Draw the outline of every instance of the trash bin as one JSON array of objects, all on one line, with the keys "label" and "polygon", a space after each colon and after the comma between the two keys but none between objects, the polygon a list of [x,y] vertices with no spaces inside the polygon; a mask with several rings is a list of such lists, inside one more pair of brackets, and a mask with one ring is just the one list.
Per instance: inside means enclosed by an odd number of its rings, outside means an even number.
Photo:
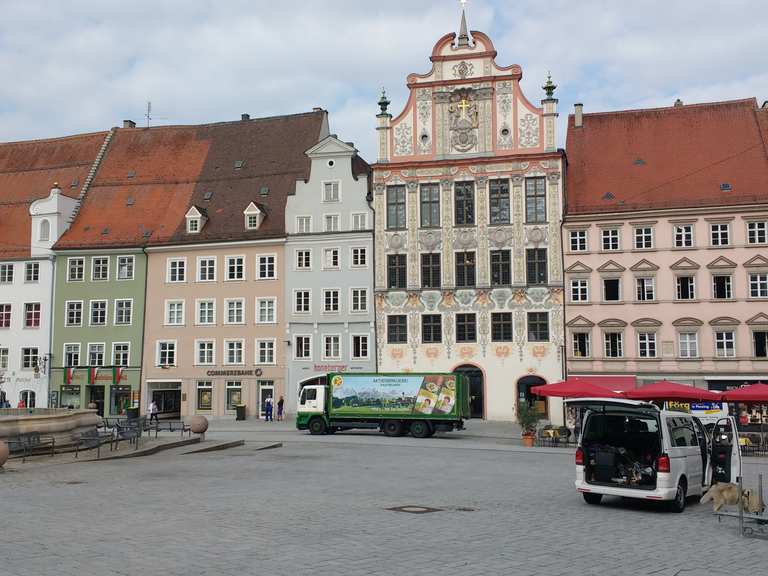
[{"label": "trash bin", "polygon": [[246,405],[244,404],[239,404],[235,406],[236,414],[236,421],[242,421],[246,419]]},{"label": "trash bin", "polygon": [[139,417],[139,407],[128,407],[130,408],[126,408],[126,415],[127,419],[131,420],[140,418]]}]

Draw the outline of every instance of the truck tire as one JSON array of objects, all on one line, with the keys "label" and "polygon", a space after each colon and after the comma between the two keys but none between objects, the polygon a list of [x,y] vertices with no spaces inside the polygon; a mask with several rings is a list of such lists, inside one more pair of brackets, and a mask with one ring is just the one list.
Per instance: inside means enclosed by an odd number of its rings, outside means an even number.
[{"label": "truck tire", "polygon": [[322,418],[318,417],[314,417],[309,421],[308,428],[311,435],[322,435],[326,433],[327,429],[325,422]]},{"label": "truck tire", "polygon": [[381,426],[382,432],[387,436],[392,437],[396,437],[404,435],[404,430],[402,422],[398,420],[385,420]]},{"label": "truck tire", "polygon": [[426,438],[432,436],[432,428],[430,424],[426,421],[422,420],[417,420],[410,423],[410,431],[411,435],[415,438]]}]

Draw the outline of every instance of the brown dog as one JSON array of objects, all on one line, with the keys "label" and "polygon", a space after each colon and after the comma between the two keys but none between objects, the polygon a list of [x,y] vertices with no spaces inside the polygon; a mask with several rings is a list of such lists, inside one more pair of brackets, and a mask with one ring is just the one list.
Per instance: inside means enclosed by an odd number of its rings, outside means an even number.
[{"label": "brown dog", "polygon": [[[705,492],[700,501],[702,503],[713,501],[713,511],[718,512],[723,505],[738,505],[738,494],[739,490],[738,485],[731,483],[716,483]],[[756,498],[751,498],[751,490],[743,490],[742,494],[742,498],[744,510],[749,510],[750,499],[756,502]]]}]

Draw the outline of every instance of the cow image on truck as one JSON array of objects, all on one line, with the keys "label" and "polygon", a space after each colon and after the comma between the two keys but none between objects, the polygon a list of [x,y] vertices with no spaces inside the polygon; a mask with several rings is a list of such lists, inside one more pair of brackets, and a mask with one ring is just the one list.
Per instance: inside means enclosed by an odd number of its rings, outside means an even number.
[{"label": "cow image on truck", "polygon": [[307,430],[316,435],[351,429],[377,429],[389,436],[401,436],[408,433],[417,438],[431,437],[438,430],[446,431],[463,429],[463,420],[470,418],[470,401],[467,378],[460,373],[405,373],[401,374],[357,373],[329,373],[325,385],[307,385],[301,391],[298,402],[296,423],[299,430]]}]

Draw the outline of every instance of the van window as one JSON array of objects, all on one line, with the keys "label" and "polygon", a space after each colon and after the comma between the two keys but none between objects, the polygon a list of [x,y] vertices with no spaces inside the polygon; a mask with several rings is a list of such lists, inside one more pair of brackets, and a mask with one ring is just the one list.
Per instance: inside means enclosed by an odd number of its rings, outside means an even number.
[{"label": "van window", "polygon": [[689,418],[679,417],[669,417],[667,420],[667,425],[670,436],[670,442],[673,447],[699,446],[692,422]]},{"label": "van window", "polygon": [[306,400],[316,400],[317,398],[317,389],[315,388],[311,388],[309,389],[305,389],[306,393]]},{"label": "van window", "polygon": [[587,429],[583,432],[582,442],[589,443],[600,443],[613,444],[630,436],[638,438],[645,434],[655,434],[659,431],[656,419],[651,416],[645,416],[635,415],[629,416],[621,414],[599,413],[594,413],[589,416],[587,423]]}]

